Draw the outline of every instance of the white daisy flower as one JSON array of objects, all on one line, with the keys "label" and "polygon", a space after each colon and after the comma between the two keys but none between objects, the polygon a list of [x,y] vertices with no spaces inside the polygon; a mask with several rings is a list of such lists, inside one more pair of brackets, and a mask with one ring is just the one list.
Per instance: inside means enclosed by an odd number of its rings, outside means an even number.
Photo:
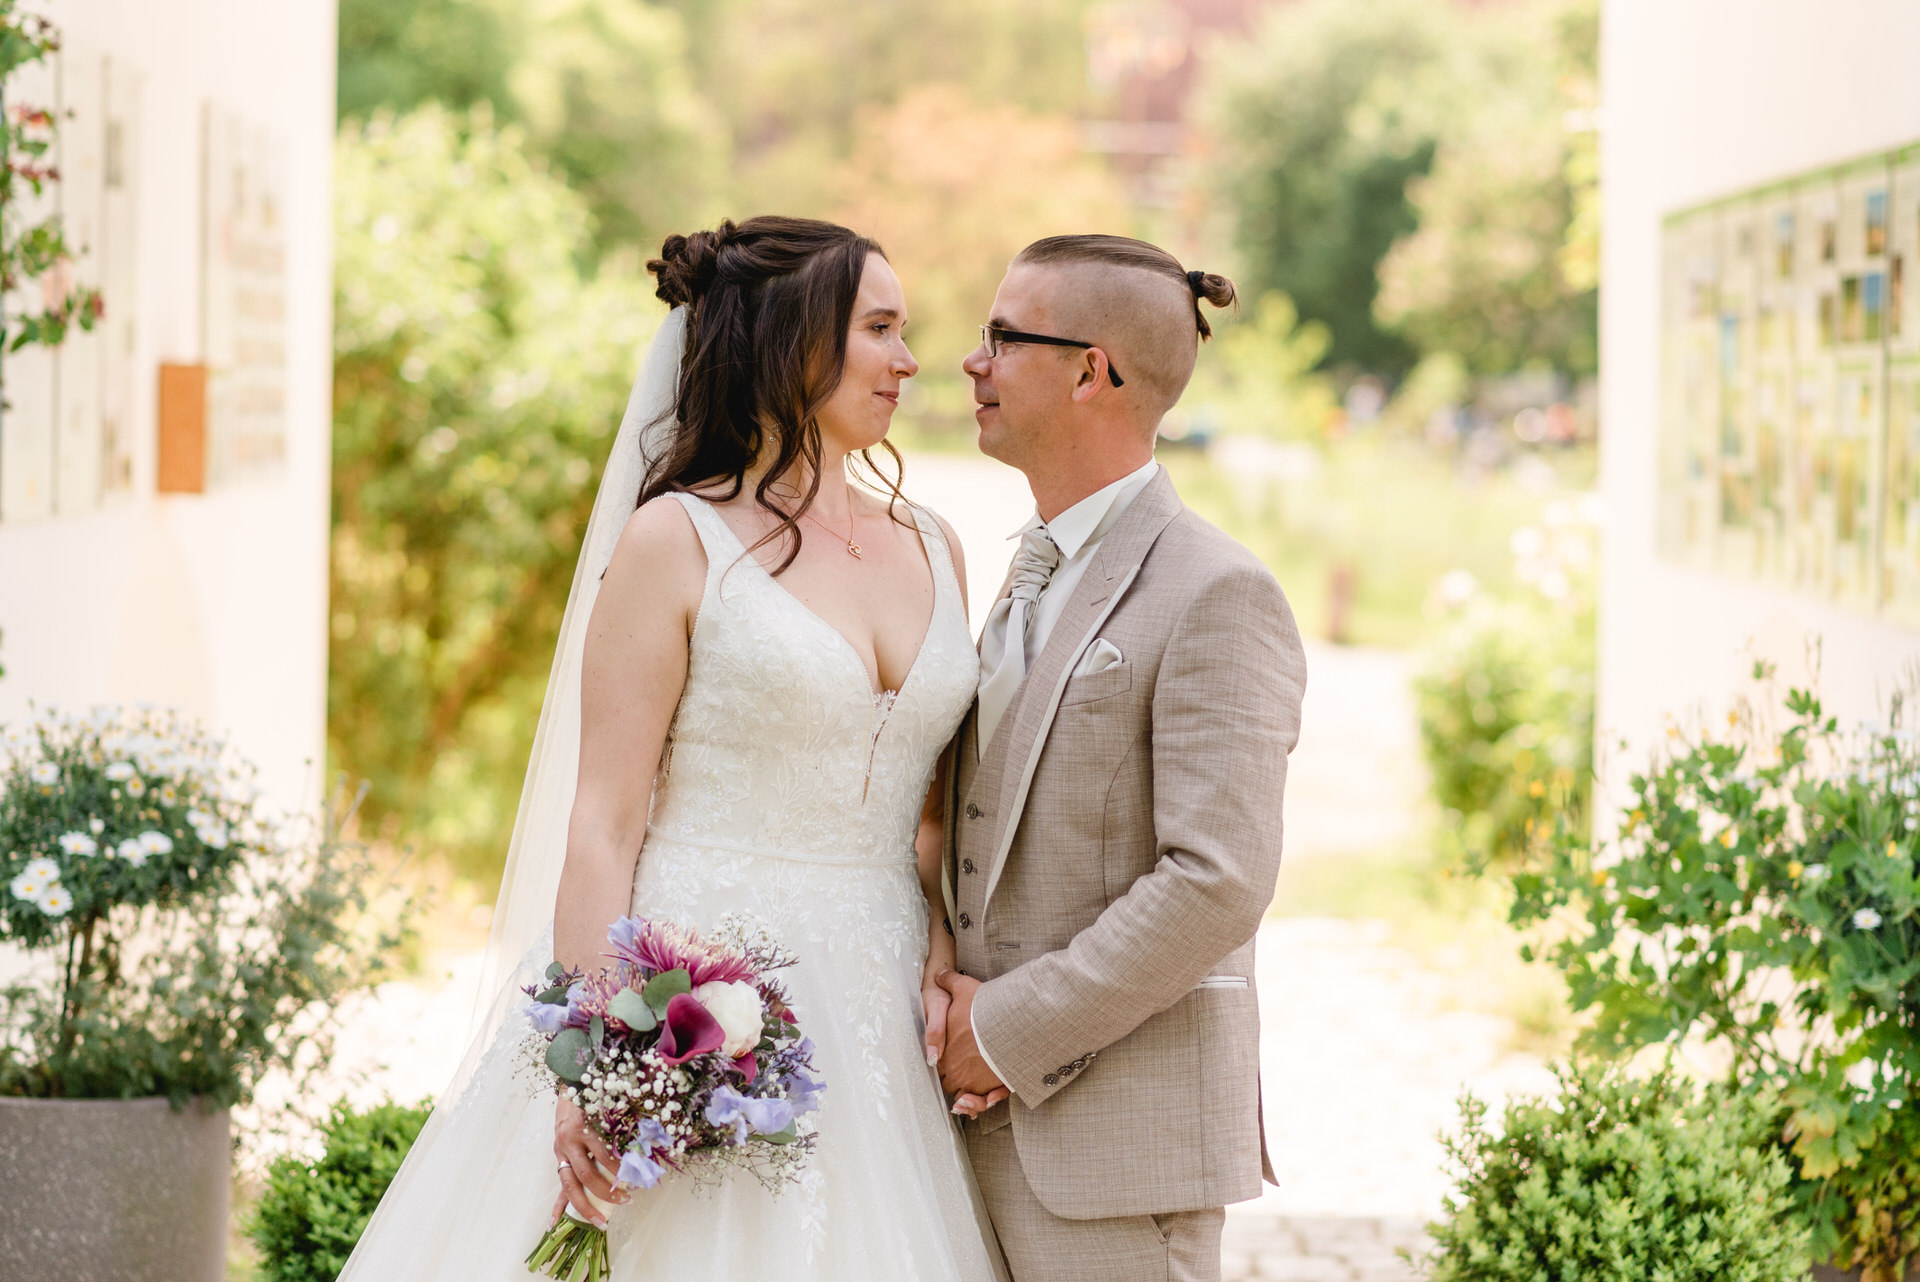
[{"label": "white daisy flower", "polygon": [[215,822],[215,817],[201,810],[194,808],[187,811],[186,819],[189,825],[197,829],[211,825]]},{"label": "white daisy flower", "polygon": [[197,834],[206,846],[215,850],[225,850],[229,843],[228,832],[224,825],[215,824],[199,829]]},{"label": "white daisy flower", "polygon": [[126,789],[129,796],[137,798],[143,796],[146,790],[146,786],[143,780],[136,776],[126,782]]},{"label": "white daisy flower", "polygon": [[40,785],[51,785],[57,783],[60,777],[60,770],[56,763],[43,761],[35,764],[30,768],[29,775],[33,782]]},{"label": "white daisy flower", "polygon": [[98,847],[93,837],[85,833],[71,831],[62,835],[58,840],[63,851],[70,855],[91,855],[97,852]]},{"label": "white daisy flower", "polygon": [[24,872],[15,877],[10,884],[11,892],[15,898],[35,903],[50,883],[48,879],[33,877]]},{"label": "white daisy flower", "polygon": [[133,778],[137,772],[135,765],[129,761],[122,760],[110,763],[104,770],[105,777],[116,782],[123,782]]},{"label": "white daisy flower", "polygon": [[137,838],[130,838],[121,842],[117,849],[118,855],[136,866],[144,865],[148,853]]},{"label": "white daisy flower", "polygon": [[57,881],[62,873],[59,864],[50,858],[41,857],[31,860],[24,869],[23,875],[42,882]]},{"label": "white daisy flower", "polygon": [[171,853],[174,848],[174,844],[171,838],[155,829],[139,833],[138,840],[143,849],[149,854],[162,855]]},{"label": "white daisy flower", "polygon": [[105,826],[104,821],[97,818],[92,818],[89,822],[89,829],[92,834],[97,837],[103,833]]},{"label": "white daisy flower", "polygon": [[1872,930],[1878,928],[1882,923],[1882,917],[1877,911],[1871,908],[1864,908],[1857,911],[1852,917],[1852,921],[1855,927],[1862,930]]},{"label": "white daisy flower", "polygon": [[35,902],[46,915],[53,917],[63,916],[73,907],[73,897],[70,890],[56,883],[42,890]]}]

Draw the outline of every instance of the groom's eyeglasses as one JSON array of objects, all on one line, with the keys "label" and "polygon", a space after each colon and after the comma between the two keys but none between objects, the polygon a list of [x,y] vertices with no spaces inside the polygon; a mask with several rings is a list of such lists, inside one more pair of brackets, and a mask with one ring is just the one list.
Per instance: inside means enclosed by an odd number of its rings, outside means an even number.
[{"label": "groom's eyeglasses", "polygon": [[[1016,344],[1023,343],[1086,349],[1092,349],[1096,344],[1058,337],[1005,329],[988,324],[980,326],[981,340],[991,358],[998,358],[1003,344]],[[1123,385],[1123,380],[1109,360],[1108,371],[1112,385],[1117,388]]]}]

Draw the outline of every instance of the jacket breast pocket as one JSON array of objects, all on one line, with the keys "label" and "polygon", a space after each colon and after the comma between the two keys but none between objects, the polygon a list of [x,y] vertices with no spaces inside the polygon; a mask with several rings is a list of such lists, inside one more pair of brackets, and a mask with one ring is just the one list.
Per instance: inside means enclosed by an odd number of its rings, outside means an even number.
[{"label": "jacket breast pocket", "polygon": [[1060,704],[1062,708],[1092,703],[1128,692],[1131,688],[1131,666],[1123,662],[1095,672],[1071,678],[1066,683]]}]

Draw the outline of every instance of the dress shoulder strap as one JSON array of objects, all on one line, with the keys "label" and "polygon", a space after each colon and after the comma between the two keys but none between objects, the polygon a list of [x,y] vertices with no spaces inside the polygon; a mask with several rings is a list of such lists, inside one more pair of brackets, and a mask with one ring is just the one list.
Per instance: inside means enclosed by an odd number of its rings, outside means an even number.
[{"label": "dress shoulder strap", "polygon": [[692,521],[707,557],[706,587],[708,595],[712,594],[728,569],[745,554],[745,549],[731,529],[710,503],[697,495],[683,491],[671,491],[670,496],[681,503]]},{"label": "dress shoulder strap", "polygon": [[908,507],[919,532],[935,577],[936,593],[940,593],[944,587],[950,587],[957,603],[959,588],[957,574],[945,530],[938,518],[930,509],[908,502]]}]

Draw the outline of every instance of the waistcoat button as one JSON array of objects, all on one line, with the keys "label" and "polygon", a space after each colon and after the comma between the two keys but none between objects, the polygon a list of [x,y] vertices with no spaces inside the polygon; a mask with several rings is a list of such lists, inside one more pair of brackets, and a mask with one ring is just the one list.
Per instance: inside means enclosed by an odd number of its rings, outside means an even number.
[{"label": "waistcoat button", "polygon": [[983,815],[977,804],[969,802],[966,806],[964,812],[967,818],[977,820]]},{"label": "waistcoat button", "polygon": [[969,914],[962,912],[959,917],[959,925],[963,930],[971,928],[972,923]]},{"label": "waistcoat button", "polygon": [[971,875],[976,872],[976,864],[970,858],[963,859],[961,867],[964,874]]}]

